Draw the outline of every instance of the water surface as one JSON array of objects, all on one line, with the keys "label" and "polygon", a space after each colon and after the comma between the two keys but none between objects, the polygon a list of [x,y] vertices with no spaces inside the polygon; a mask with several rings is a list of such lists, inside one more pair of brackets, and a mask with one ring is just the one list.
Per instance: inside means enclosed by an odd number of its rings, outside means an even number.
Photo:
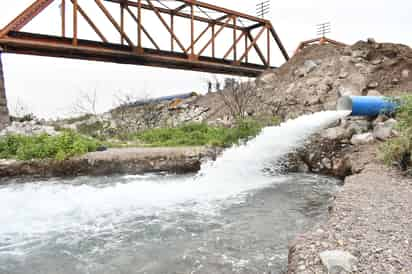
[{"label": "water surface", "polygon": [[277,126],[265,128],[260,135],[246,144],[228,149],[214,162],[205,163],[198,174],[185,176],[153,175],[94,178],[79,178],[72,180],[54,180],[21,184],[10,184],[0,187],[0,273],[50,274],[97,273],[280,273],[286,266],[288,241],[325,217],[329,200],[335,189],[336,181],[327,178],[305,175],[281,175],[276,172],[277,165],[288,152],[302,145],[307,137],[336,120],[345,116],[349,112],[326,111],[300,117]]},{"label": "water surface", "polygon": [[[142,211],[130,201],[121,203],[123,207],[109,212],[107,208],[116,208],[114,202],[116,188],[128,187],[130,192],[139,190],[139,184],[144,185],[148,182],[165,186],[189,179],[189,177],[157,175],[96,178],[87,177],[64,181],[2,186],[0,190],[0,198],[8,198],[4,195],[15,193],[14,197],[7,200],[17,206],[20,201],[21,208],[13,210],[12,214],[0,213],[2,225],[0,229],[0,273],[42,273],[46,274],[101,273],[282,273],[287,263],[287,245],[289,240],[326,218],[327,210],[331,197],[336,190],[337,181],[329,178],[311,175],[296,174],[285,176],[277,176],[272,183],[260,189],[241,193],[224,200],[204,203],[189,201],[172,208],[152,208]],[[71,198],[60,196],[64,192],[68,192],[86,201],[75,203]],[[23,195],[36,204],[31,207],[24,201],[17,200]],[[89,194],[90,213],[86,208]],[[102,208],[95,208],[99,202]],[[112,196],[106,193],[110,189]]]}]

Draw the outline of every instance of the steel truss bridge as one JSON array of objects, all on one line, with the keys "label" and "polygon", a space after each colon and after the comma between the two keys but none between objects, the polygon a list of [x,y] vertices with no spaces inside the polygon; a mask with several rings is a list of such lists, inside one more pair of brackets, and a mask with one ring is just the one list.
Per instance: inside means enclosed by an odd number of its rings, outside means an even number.
[{"label": "steel truss bridge", "polygon": [[[195,0],[37,0],[0,31],[0,50],[10,53],[89,60],[126,64],[141,65],[215,73],[254,77],[269,68],[273,68],[274,56],[273,44],[286,61],[290,58],[270,21],[246,14]],[[40,15],[54,2],[60,2],[61,15],[57,22],[50,22],[51,26],[59,23],[58,34],[46,29],[44,34],[22,31],[32,20]],[[98,27],[103,21],[95,19],[98,13],[116,34],[116,41],[107,37],[107,28]],[[80,35],[86,27],[93,31],[96,39],[92,39],[90,35],[85,39]],[[159,38],[155,36],[161,28],[166,34]],[[251,54],[257,57],[251,60]],[[84,7],[87,3],[89,10]]]}]

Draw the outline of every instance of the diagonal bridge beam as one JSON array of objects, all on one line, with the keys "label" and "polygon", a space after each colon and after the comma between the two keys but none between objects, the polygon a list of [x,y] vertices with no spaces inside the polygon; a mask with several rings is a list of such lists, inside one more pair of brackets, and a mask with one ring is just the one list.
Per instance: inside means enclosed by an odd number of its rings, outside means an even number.
[{"label": "diagonal bridge beam", "polygon": [[37,0],[12,21],[5,27],[0,31],[0,38],[4,37],[5,35],[11,31],[18,31],[20,30],[26,25],[35,17],[39,14],[51,4],[55,0]]}]

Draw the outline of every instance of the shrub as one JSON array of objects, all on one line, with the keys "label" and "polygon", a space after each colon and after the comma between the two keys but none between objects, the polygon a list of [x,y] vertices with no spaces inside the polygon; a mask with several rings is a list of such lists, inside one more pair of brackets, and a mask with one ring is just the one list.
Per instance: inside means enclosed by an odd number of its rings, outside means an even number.
[{"label": "shrub", "polygon": [[135,134],[128,138],[144,144],[147,146],[199,146],[206,145],[227,147],[237,143],[243,140],[247,140],[256,136],[261,130],[264,125],[253,120],[240,120],[234,127],[228,128],[217,126],[210,126],[204,123],[192,123],[173,128],[161,128],[146,130]]},{"label": "shrub", "polygon": [[0,158],[12,158],[20,160],[43,159],[50,158],[58,160],[63,160],[73,156],[85,154],[85,153],[94,151],[98,148],[99,144],[98,142],[92,139],[78,134],[71,131],[66,131],[59,135],[55,136],[50,136],[46,134],[32,136],[10,135],[0,138]]},{"label": "shrub", "polygon": [[384,143],[381,148],[382,157],[386,164],[391,165],[395,164],[399,166],[405,170],[409,167],[411,162],[412,144],[412,95],[402,97],[399,101],[401,102],[396,114],[398,124],[397,128],[400,136],[389,140]]},{"label": "shrub", "polygon": [[96,121],[92,123],[83,123],[77,126],[77,131],[81,134],[93,137],[94,138],[99,138],[103,132],[105,128],[105,124],[103,122],[99,121]]},{"label": "shrub", "polygon": [[259,134],[263,126],[263,125],[254,120],[241,120],[237,122],[236,126],[228,130],[226,137],[224,140],[223,144],[226,146],[239,143],[239,141],[246,140],[246,141],[254,137]]}]

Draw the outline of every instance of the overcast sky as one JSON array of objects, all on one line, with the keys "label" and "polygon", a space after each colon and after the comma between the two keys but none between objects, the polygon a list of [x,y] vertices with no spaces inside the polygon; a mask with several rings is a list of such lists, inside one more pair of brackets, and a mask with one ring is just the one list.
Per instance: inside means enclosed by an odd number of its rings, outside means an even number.
[{"label": "overcast sky", "polygon": [[[41,117],[55,117],[70,114],[74,103],[82,93],[91,93],[96,89],[98,96],[98,109],[103,112],[113,106],[115,95],[121,93],[131,93],[138,97],[150,95],[155,96],[195,91],[204,93],[207,88],[206,79],[211,78],[210,74],[157,68],[63,59],[7,54],[3,54],[3,62],[5,73],[7,94],[9,101],[9,106],[12,111],[20,104],[24,104],[32,112]],[[372,37],[381,42],[393,42],[412,45],[412,0],[319,0],[307,1],[297,0],[277,1],[271,0],[271,13],[269,17],[288,51],[292,53],[300,41],[316,37],[315,25],[327,21],[332,22],[332,38],[349,44]],[[60,27],[59,14],[59,1],[57,0],[45,12],[23,30],[57,34]],[[0,0],[0,28],[5,25],[34,0],[8,1]],[[204,0],[208,2],[254,15],[257,0]],[[107,32],[108,37],[117,37],[114,30],[98,13],[89,12],[89,15],[99,22],[101,29]],[[161,29],[157,29],[157,38],[161,44],[171,40]],[[144,24],[154,26],[159,20],[149,15],[144,18]],[[92,0],[78,0],[86,8],[94,5]],[[79,35],[83,37],[91,37],[92,31],[87,29]],[[276,65],[281,65],[282,58],[276,58]],[[166,2],[170,7],[175,5],[171,2]],[[202,29],[200,25],[197,29]]]}]

